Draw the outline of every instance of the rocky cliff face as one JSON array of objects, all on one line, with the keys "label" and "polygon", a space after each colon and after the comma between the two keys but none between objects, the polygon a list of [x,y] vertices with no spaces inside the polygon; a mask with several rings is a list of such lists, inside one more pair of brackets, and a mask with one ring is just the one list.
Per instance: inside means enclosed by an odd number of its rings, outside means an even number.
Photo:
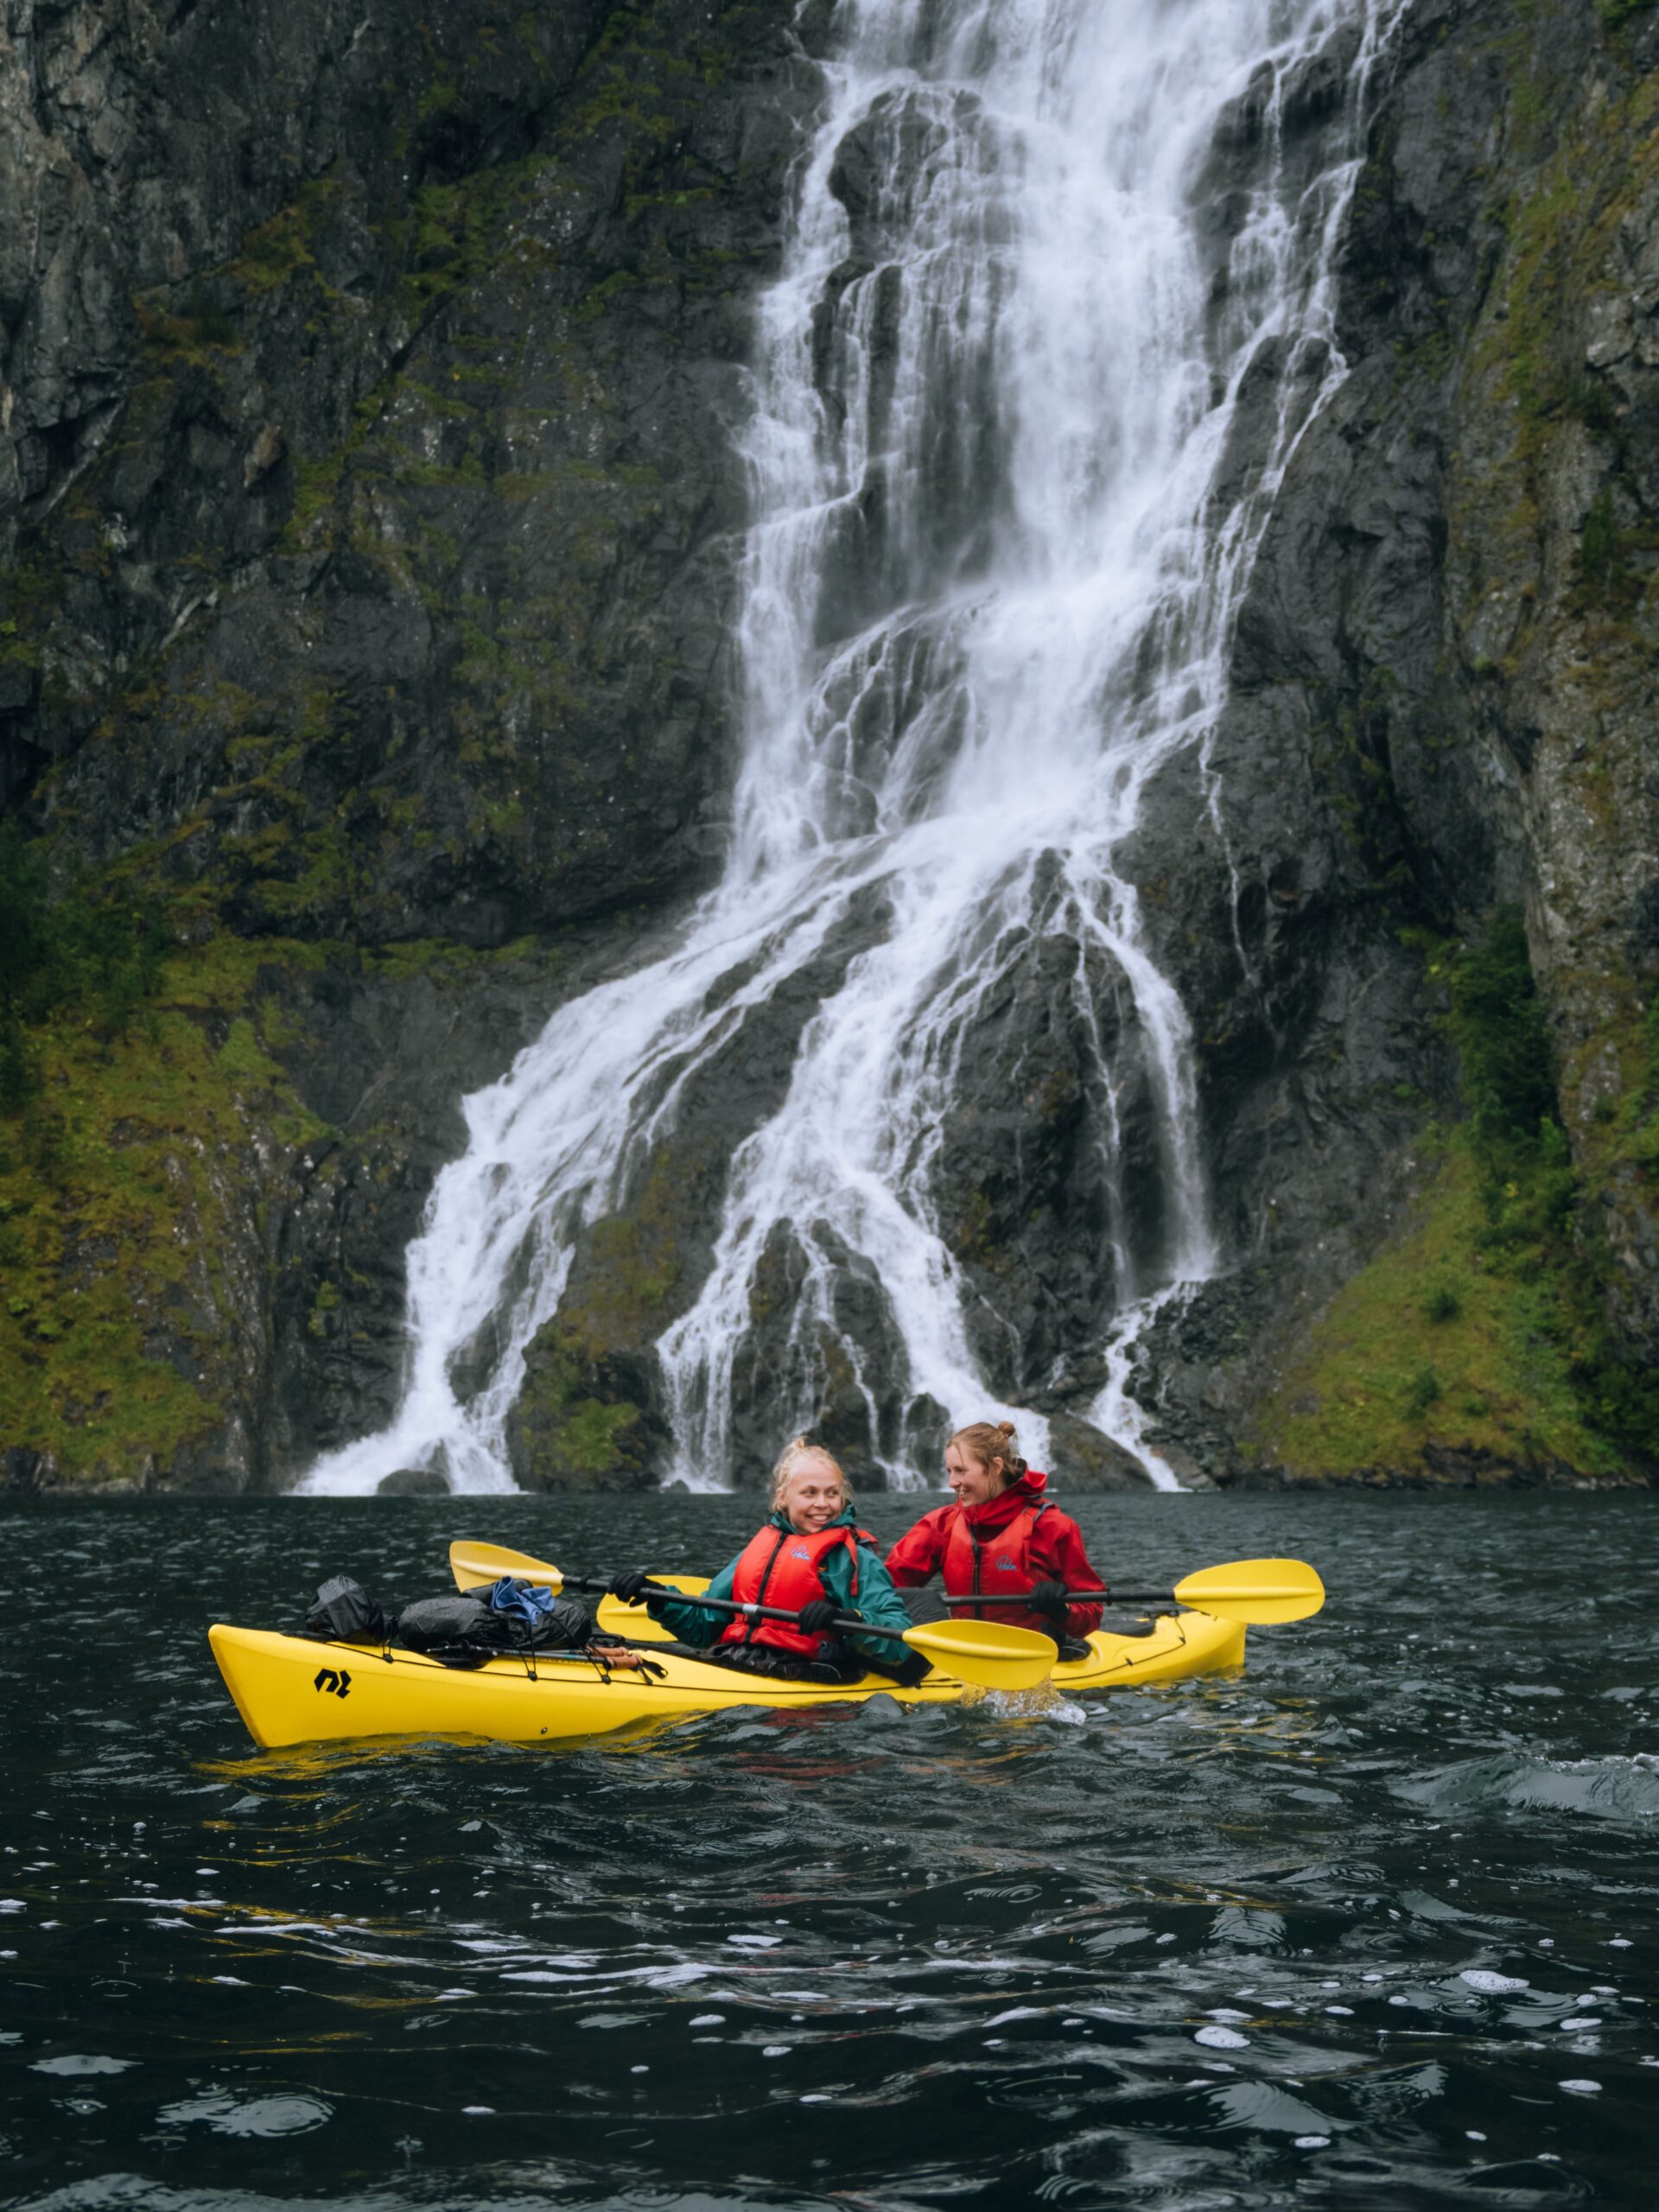
[{"label": "rocky cliff face", "polygon": [[[1342,268],[1342,341],[1354,372],[1295,456],[1239,627],[1233,699],[1216,747],[1222,834],[1241,883],[1235,941],[1215,903],[1174,902],[1165,942],[1203,1016],[1213,1160],[1242,1268],[1163,1320],[1141,1369],[1175,1436],[1226,1474],[1438,1478],[1611,1477],[1640,1469],[1658,1435],[1655,1155],[1658,1153],[1659,741],[1656,723],[1659,455],[1659,20],[1623,0],[1531,6],[1424,0],[1409,12],[1360,182]],[[1493,1055],[1531,1035],[1530,1065],[1499,1069]]]},{"label": "rocky cliff face", "polygon": [[[741,490],[731,456],[752,294],[773,265],[785,167],[819,90],[790,5],[464,0],[419,20],[364,0],[224,7],[11,4],[1,31],[0,442],[0,770],[5,803],[87,925],[11,1007],[0,1165],[0,1434],[11,1478],[265,1486],[389,1411],[399,1356],[403,1253],[437,1166],[460,1142],[459,1097],[502,1069],[565,993],[631,959],[708,874],[731,776],[727,651]],[[1231,702],[1208,755],[1168,770],[1132,859],[1157,949],[1196,1020],[1211,1180],[1230,1268],[1148,1332],[1139,1376],[1166,1449],[1226,1478],[1611,1477],[1639,1466],[1659,1356],[1659,752],[1654,701],[1659,653],[1659,12],[1628,0],[1415,0],[1388,69],[1339,274],[1349,381],[1296,451],[1238,632]],[[599,1224],[532,1358],[512,1441],[521,1480],[654,1482],[664,1449],[648,1349],[700,1279],[731,1132],[757,1119],[849,943],[735,1043],[616,1221]],[[987,1302],[980,1353],[1013,1396],[1063,1370],[1050,1410],[1070,1421],[1096,1388],[1103,1188],[1077,1131],[1066,1035],[1036,946],[986,1060],[1024,1068],[1023,1121],[967,1085],[941,1153],[941,1217]],[[793,1257],[770,1251],[741,1394],[761,1410],[788,1331]],[[1262,124],[1246,97],[1200,186],[1227,224],[1230,156]],[[825,1432],[855,1448],[870,1416],[850,1376],[829,1377]],[[1154,1162],[1128,1184],[1131,1228],[1148,1251],[1159,1236]],[[120,944],[149,931],[158,945],[142,994],[122,1001]],[[1310,82],[1287,129],[1317,131],[1332,90]],[[1127,1141],[1150,1155],[1151,1116],[1125,1099]]]},{"label": "rocky cliff face", "polygon": [[8,804],[103,915],[160,917],[168,955],[142,1021],[102,1022],[71,992],[23,1025],[4,1161],[9,1301],[4,1428],[14,1471],[263,1484],[379,1412],[397,1364],[402,1255],[436,1164],[459,1141],[458,1097],[501,1068],[559,998],[706,874],[730,775],[724,653],[741,491],[728,458],[753,289],[772,266],[783,174],[815,86],[779,4],[607,7],[585,0],[407,10],[306,1],[209,9],[12,5],[0,45],[0,769]]}]

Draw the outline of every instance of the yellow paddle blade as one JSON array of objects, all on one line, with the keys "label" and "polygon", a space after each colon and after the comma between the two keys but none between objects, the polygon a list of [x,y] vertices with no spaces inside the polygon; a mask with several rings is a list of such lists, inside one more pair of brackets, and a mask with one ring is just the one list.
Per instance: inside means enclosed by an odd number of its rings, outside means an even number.
[{"label": "yellow paddle blade", "polygon": [[944,1671],[964,1681],[995,1690],[1017,1691],[1031,1688],[1048,1678],[1058,1657],[1058,1647],[1049,1637],[1005,1624],[950,1621],[912,1627],[904,1640]]},{"label": "yellow paddle blade", "polygon": [[457,1588],[463,1592],[476,1586],[493,1584],[505,1576],[528,1580],[556,1591],[562,1587],[563,1577],[557,1567],[513,1549],[482,1542],[458,1540],[449,1545],[448,1560]]},{"label": "yellow paddle blade", "polygon": [[1306,1563],[1291,1559],[1268,1558],[1229,1563],[1195,1573],[1175,1585],[1173,1595],[1181,1604],[1218,1618],[1260,1625],[1281,1624],[1317,1614],[1325,1602],[1325,1591],[1318,1573]]},{"label": "yellow paddle blade", "polygon": [[[493,1584],[505,1575],[559,1590],[563,1581],[560,1569],[551,1563],[507,1548],[459,1539],[449,1545],[449,1564],[457,1588],[462,1592]],[[599,1604],[596,1618],[599,1626],[609,1632],[640,1641],[673,1641],[670,1629],[653,1620],[642,1605],[626,1606],[607,1596]],[[708,1586],[708,1577],[662,1573],[653,1579],[683,1593],[695,1596]]]}]

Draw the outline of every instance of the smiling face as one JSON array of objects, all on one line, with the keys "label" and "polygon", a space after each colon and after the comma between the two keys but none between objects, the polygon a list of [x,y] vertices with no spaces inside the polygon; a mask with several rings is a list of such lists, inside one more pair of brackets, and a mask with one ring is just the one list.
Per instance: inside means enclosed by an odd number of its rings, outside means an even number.
[{"label": "smiling face", "polygon": [[796,1533],[816,1533],[831,1523],[844,1509],[847,1500],[842,1476],[834,1463],[823,1455],[804,1453],[794,1465],[782,1489],[779,1502]]},{"label": "smiling face", "polygon": [[1007,1464],[999,1458],[988,1464],[974,1458],[959,1440],[953,1440],[946,1450],[944,1465],[947,1481],[961,1506],[974,1506],[986,1503],[1007,1486]]}]

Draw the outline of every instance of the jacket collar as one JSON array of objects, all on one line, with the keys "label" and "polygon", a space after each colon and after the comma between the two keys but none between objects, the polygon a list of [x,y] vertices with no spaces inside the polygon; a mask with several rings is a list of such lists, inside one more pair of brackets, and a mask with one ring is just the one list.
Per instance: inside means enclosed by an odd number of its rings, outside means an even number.
[{"label": "jacket collar", "polygon": [[1028,1470],[1025,1476],[981,1505],[960,1508],[965,1521],[978,1534],[991,1534],[1005,1528],[1024,1510],[1045,1503],[1047,1474]]},{"label": "jacket collar", "polygon": [[[849,1503],[834,1520],[825,1525],[826,1529],[836,1528],[851,1528],[856,1526],[855,1508]],[[779,1507],[769,1515],[767,1525],[791,1533],[796,1533],[786,1512]]]}]

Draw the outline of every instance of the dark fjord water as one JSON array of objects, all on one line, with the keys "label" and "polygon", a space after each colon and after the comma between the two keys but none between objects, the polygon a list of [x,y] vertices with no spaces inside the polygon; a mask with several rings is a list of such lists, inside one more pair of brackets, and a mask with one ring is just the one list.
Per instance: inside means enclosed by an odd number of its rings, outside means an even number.
[{"label": "dark fjord water", "polygon": [[[1655,1510],[1647,1497],[1086,1500],[1080,1514],[1097,1554],[1128,1581],[1259,1552],[1300,1553],[1325,1573],[1332,1602],[1316,1621],[1252,1636],[1245,1675],[1040,1710],[864,1708],[777,1719],[746,1713],[607,1749],[436,1745],[261,1754],[250,1744],[211,1664],[202,1631],[214,1616],[288,1626],[325,1573],[351,1570],[393,1600],[442,1588],[443,1540],[464,1532],[541,1550],[569,1565],[715,1566],[753,1526],[734,1499],[41,1506],[5,1516],[14,1582],[0,1936],[7,2088],[0,2202],[38,2212],[275,2212],[275,2208],[740,2208],[1457,2206],[1651,2202],[1659,2047],[1656,1960]],[[867,1516],[887,1537],[910,1519],[905,1501],[874,1499]]]}]

